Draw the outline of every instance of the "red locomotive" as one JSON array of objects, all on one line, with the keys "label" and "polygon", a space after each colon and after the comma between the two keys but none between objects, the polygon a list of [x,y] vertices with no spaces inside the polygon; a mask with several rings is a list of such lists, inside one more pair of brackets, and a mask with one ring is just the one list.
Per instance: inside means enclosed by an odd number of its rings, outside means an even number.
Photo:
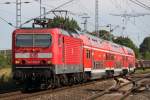
[{"label": "red locomotive", "polygon": [[51,86],[53,87],[58,86],[61,84],[65,85],[70,84],[82,82],[86,80],[98,79],[105,76],[109,76],[122,74],[126,74],[131,71],[134,71],[135,65],[135,55],[133,51],[129,48],[113,43],[109,41],[103,40],[96,37],[88,34],[70,33],[62,29],[58,28],[44,28],[42,29],[18,29],[13,32],[12,53],[13,51],[13,76],[16,81],[20,83],[24,84],[26,90],[27,89],[33,87],[45,86],[43,87]]}]

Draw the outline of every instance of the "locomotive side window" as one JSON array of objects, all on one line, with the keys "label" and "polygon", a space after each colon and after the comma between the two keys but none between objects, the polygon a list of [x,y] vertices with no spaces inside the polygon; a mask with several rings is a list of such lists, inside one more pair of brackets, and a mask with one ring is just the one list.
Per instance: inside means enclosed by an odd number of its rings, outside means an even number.
[{"label": "locomotive side window", "polygon": [[52,38],[50,34],[20,34],[16,36],[16,46],[19,47],[33,47],[31,46],[38,47],[49,47],[52,41]]}]

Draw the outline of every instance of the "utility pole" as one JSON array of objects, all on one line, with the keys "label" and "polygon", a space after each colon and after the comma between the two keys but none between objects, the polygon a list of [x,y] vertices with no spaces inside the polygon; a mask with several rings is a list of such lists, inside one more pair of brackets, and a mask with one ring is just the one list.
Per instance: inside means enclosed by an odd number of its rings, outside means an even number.
[{"label": "utility pole", "polygon": [[105,27],[109,27],[109,31],[111,34],[112,30],[112,26],[113,25],[109,24]]},{"label": "utility pole", "polygon": [[98,13],[98,0],[95,0],[95,30],[97,37],[99,36],[98,32],[99,30],[99,26]]},{"label": "utility pole", "polygon": [[122,24],[123,22],[122,31],[122,36],[123,34],[126,29],[128,21],[128,19],[133,18],[134,18],[134,25],[135,23],[135,18],[143,16],[143,17],[147,15],[150,15],[150,13],[130,13],[124,12],[126,13],[118,14],[113,14],[113,13],[109,15],[116,16],[118,16],[122,18]]},{"label": "utility pole", "polygon": [[[32,2],[24,1],[26,2],[21,2],[21,0],[16,0],[16,2],[5,2],[0,4],[8,4],[6,5],[11,4],[16,4],[16,26],[14,27],[19,28],[21,27],[21,4],[23,3],[27,4]],[[7,22],[7,21],[1,18],[3,21]],[[7,23],[12,26],[14,26],[10,23]]]},{"label": "utility pole", "polygon": [[21,0],[16,0],[16,28],[20,28],[21,26]]},{"label": "utility pole", "polygon": [[[24,3],[31,3],[29,2],[21,2],[21,0],[16,0],[16,24],[16,28],[20,28],[21,26],[21,4]],[[7,2],[9,5],[11,2]],[[12,2],[12,3],[13,3],[13,2]],[[15,3],[15,2],[14,2],[14,3]]]},{"label": "utility pole", "polygon": [[41,8],[42,0],[40,0],[40,18],[41,20],[42,10],[42,6]]},{"label": "utility pole", "polygon": [[88,20],[87,19],[91,17],[86,16],[81,18],[85,19],[84,20],[84,22],[80,24],[83,24],[84,26],[84,31],[87,31],[87,24]]},{"label": "utility pole", "polygon": [[46,17],[46,8],[45,7],[41,7],[43,8],[43,13],[45,19]]}]

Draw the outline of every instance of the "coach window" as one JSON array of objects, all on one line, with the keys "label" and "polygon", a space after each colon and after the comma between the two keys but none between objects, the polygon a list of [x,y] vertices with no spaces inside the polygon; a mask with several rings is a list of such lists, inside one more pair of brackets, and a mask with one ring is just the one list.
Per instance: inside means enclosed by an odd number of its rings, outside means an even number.
[{"label": "coach window", "polygon": [[107,61],[108,59],[108,54],[106,52],[106,56],[105,57]]},{"label": "coach window", "polygon": [[86,50],[86,56],[89,60],[91,56],[90,55],[90,50]]},{"label": "coach window", "polygon": [[114,56],[115,55],[111,54],[111,60],[114,60]]},{"label": "coach window", "polygon": [[128,57],[126,57],[126,61],[128,61]]},{"label": "coach window", "polygon": [[123,61],[125,61],[125,56],[122,56]]},{"label": "coach window", "polygon": [[112,59],[112,55],[108,53],[106,53],[106,60],[111,60]]}]

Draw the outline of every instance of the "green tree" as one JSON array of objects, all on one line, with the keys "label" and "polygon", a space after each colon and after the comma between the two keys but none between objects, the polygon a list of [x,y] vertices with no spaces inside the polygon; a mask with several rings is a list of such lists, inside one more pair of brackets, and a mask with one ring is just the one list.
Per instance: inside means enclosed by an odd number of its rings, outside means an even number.
[{"label": "green tree", "polygon": [[99,33],[99,37],[106,40],[112,41],[114,37],[113,34],[112,34],[109,32],[105,30],[100,30]]},{"label": "green tree", "polygon": [[[104,30],[100,30],[98,36],[100,38],[105,40],[112,41],[114,37],[113,34],[112,34],[108,31]],[[97,36],[95,32],[92,32],[91,35]]]},{"label": "green tree", "polygon": [[142,54],[144,55],[142,55],[144,60],[150,60],[150,52],[147,51]]},{"label": "green tree", "polygon": [[146,37],[143,41],[141,45],[140,46],[140,52],[146,52],[146,51],[150,52],[150,37]]},{"label": "green tree", "polygon": [[134,50],[136,57],[139,58],[140,57],[139,50],[130,38],[126,37],[118,37],[118,38],[113,40],[115,43],[126,46]]},{"label": "green tree", "polygon": [[60,17],[56,17],[53,19],[54,20],[48,23],[48,27],[55,28],[55,27],[59,27],[69,31],[74,32],[77,30],[80,30],[80,28],[77,22],[73,19]]},{"label": "green tree", "polygon": [[150,60],[150,37],[146,37],[143,41],[140,46],[140,52],[142,55],[143,59],[149,60],[148,59]]}]

